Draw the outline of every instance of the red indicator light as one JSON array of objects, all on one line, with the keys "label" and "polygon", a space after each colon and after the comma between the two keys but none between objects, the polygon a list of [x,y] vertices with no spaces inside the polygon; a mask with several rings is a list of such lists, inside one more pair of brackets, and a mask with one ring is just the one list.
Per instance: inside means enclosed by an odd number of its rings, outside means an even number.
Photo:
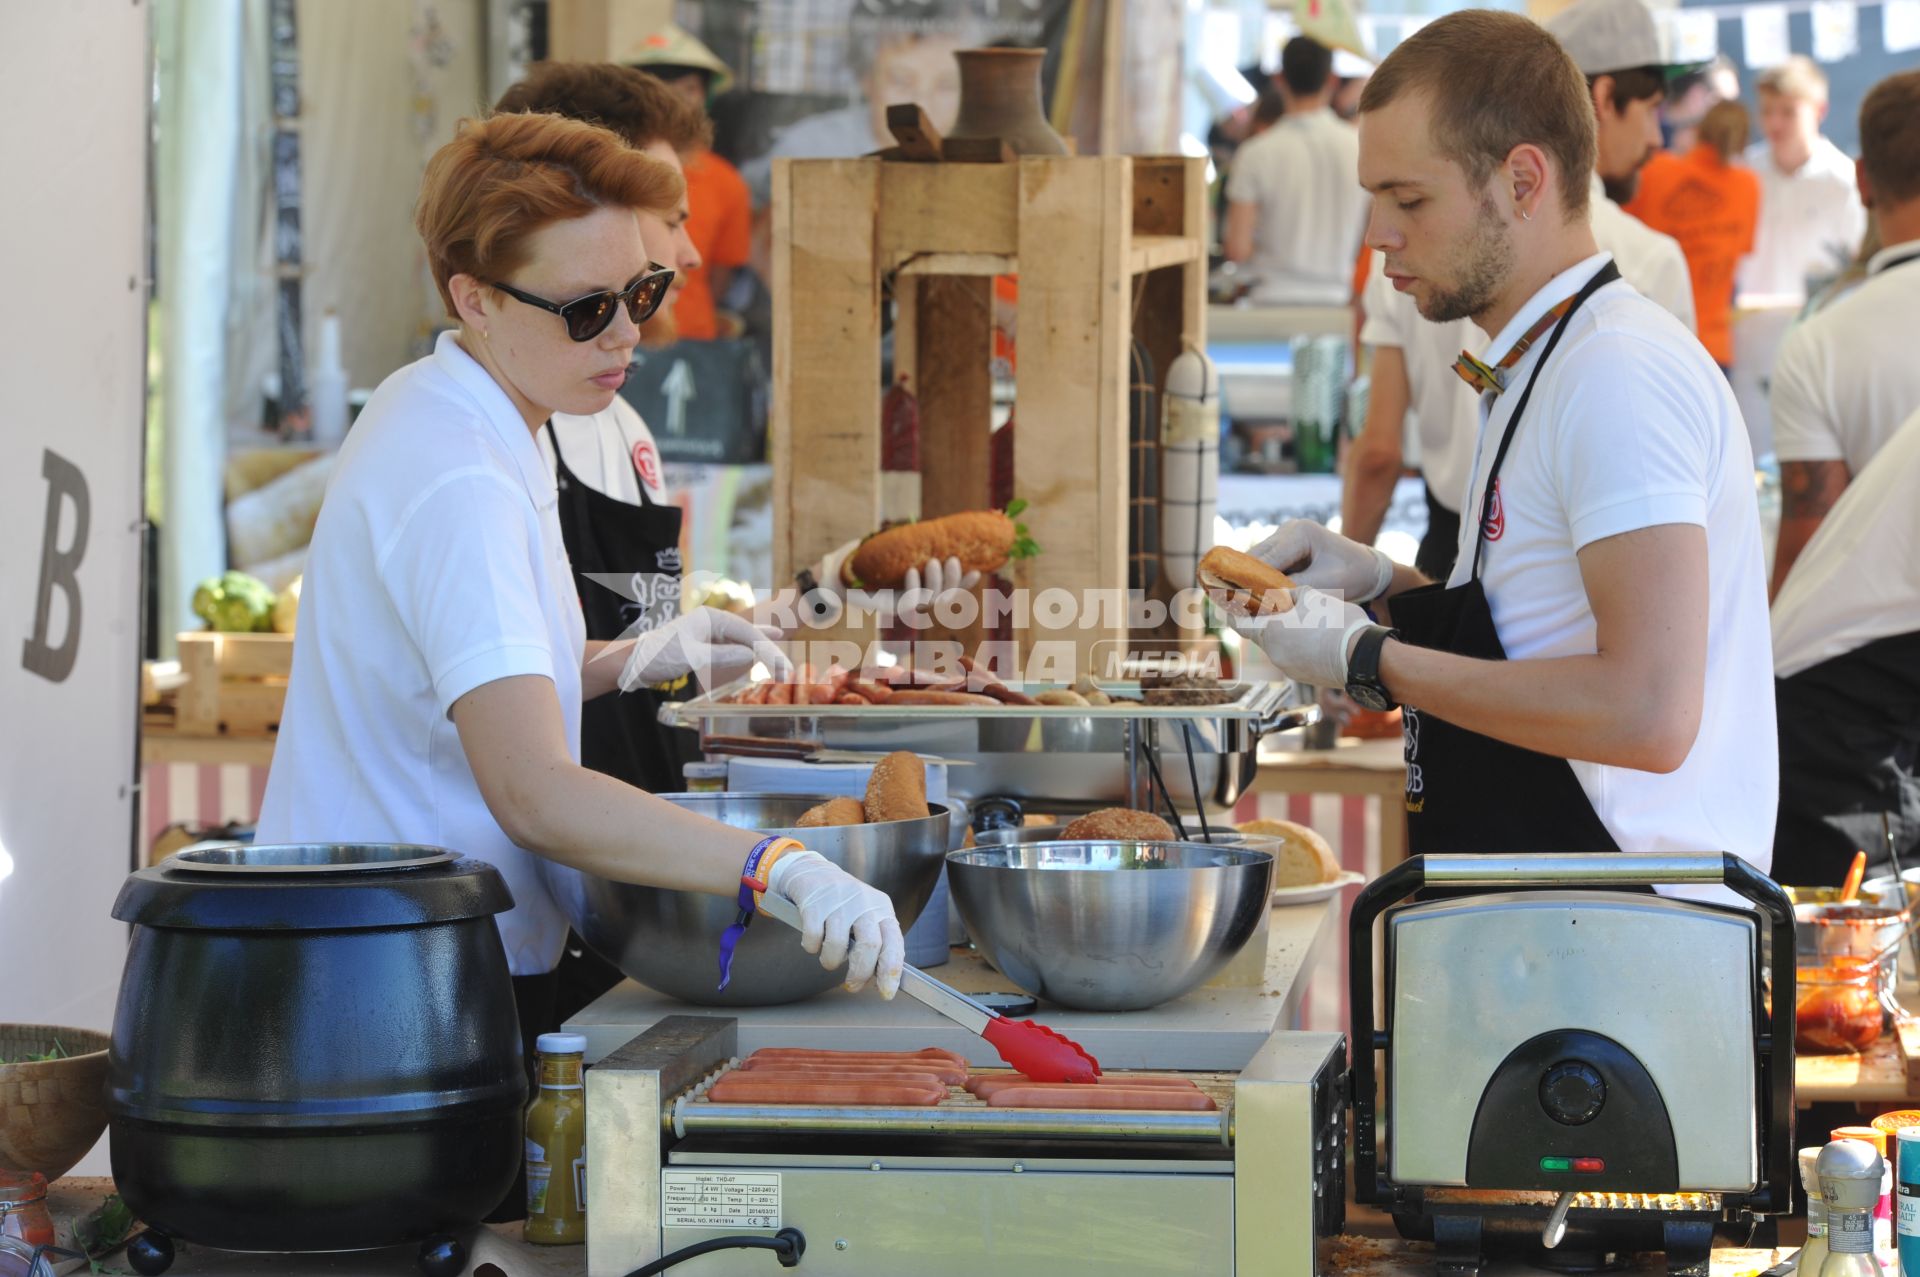
[{"label": "red indicator light", "polygon": [[1597,1173],[1606,1171],[1604,1159],[1598,1158],[1575,1158],[1571,1160],[1571,1170],[1580,1173]]}]

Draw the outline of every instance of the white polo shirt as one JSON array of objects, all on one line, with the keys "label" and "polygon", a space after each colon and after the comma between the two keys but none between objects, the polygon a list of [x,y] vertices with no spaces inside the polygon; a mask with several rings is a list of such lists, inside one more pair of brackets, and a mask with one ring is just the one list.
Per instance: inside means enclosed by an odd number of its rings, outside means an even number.
[{"label": "white polo shirt", "polygon": [[1591,179],[1591,227],[1600,251],[1612,255],[1625,282],[1677,318],[1690,333],[1698,331],[1691,282],[1682,250],[1676,240],[1647,226],[1606,196],[1602,180],[1596,172]]},{"label": "white polo shirt", "polygon": [[1369,196],[1358,182],[1358,130],[1326,108],[1285,116],[1239,149],[1232,162],[1227,189],[1229,202],[1257,207],[1250,269],[1260,278],[1252,295],[1255,301],[1285,304],[1346,304],[1350,299],[1351,281],[1366,222]]},{"label": "white polo shirt", "polygon": [[1866,280],[1792,329],[1782,341],[1773,372],[1770,396],[1776,454],[1782,462],[1842,460],[1856,476],[1920,402],[1920,335],[1920,239],[1886,247],[1870,259]]},{"label": "white polo shirt", "polygon": [[1866,216],[1856,185],[1855,162],[1824,136],[1816,137],[1807,162],[1791,174],[1777,167],[1769,145],[1764,139],[1747,148],[1743,160],[1761,179],[1761,198],[1753,251],[1741,261],[1736,274],[1738,295],[1806,298],[1808,278],[1832,278],[1853,259],[1866,229]]},{"label": "white polo shirt", "polygon": [[558,521],[555,482],[525,423],[498,384],[445,333],[430,356],[395,372],[378,387],[342,448],[309,548],[291,679],[257,833],[260,842],[376,841],[436,845],[486,861],[501,870],[516,906],[497,918],[513,974],[539,974],[557,964],[568,926],[537,875],[535,855],[511,842],[487,809],[448,714],[455,700],[479,686],[516,675],[550,679],[560,704],[570,755],[578,761],[585,628]]},{"label": "white polo shirt", "polygon": [[[1683,765],[1669,775],[1579,761],[1570,764],[1602,822],[1624,852],[1734,852],[1763,870],[1770,866],[1778,787],[1777,749],[1763,554],[1749,441],[1730,387],[1711,359],[1671,315],[1620,281],[1601,288],[1576,312],[1541,376],[1506,457],[1492,506],[1482,576],[1499,638],[1510,660],[1588,655],[1597,651],[1595,621],[1580,573],[1578,551],[1595,541],[1654,525],[1695,524],[1707,529],[1710,591],[1703,713],[1698,735]],[[1451,586],[1471,579],[1477,513],[1502,433],[1547,342],[1543,337],[1514,367],[1500,396],[1484,396],[1469,502]],[[1485,349],[1487,362],[1498,360],[1550,308],[1579,290],[1607,260],[1600,253],[1559,274],[1527,303]]]},{"label": "white polo shirt", "polygon": [[1772,607],[1775,672],[1783,679],[1887,637],[1920,631],[1920,476],[1920,411],[1913,413],[1847,487],[1791,569]]},{"label": "white polo shirt", "polygon": [[1410,410],[1416,415],[1422,472],[1437,501],[1458,514],[1471,468],[1479,422],[1479,402],[1476,392],[1452,370],[1460,353],[1484,346],[1485,334],[1467,318],[1438,324],[1422,318],[1412,297],[1396,290],[1384,274],[1383,255],[1377,253],[1363,293],[1364,322],[1360,341],[1369,346],[1399,348],[1407,371]]},{"label": "white polo shirt", "polygon": [[[659,505],[668,501],[659,448],[642,418],[629,403],[617,396],[608,408],[590,416],[556,414],[549,420],[553,432],[558,435],[560,451],[572,473],[590,488],[629,504],[640,505],[643,484],[648,500]],[[536,434],[536,443],[550,470],[554,467],[554,446],[547,429]]]}]

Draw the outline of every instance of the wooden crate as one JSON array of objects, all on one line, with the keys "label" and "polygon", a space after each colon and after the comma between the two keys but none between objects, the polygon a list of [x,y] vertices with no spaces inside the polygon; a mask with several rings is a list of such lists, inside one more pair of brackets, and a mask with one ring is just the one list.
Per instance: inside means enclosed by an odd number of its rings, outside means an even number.
[{"label": "wooden crate", "polygon": [[260,736],[275,732],[281,718],[291,666],[293,643],[292,635],[183,632],[178,637],[179,666],[185,680],[175,694],[175,730],[181,735],[204,736],[225,735]]},{"label": "wooden crate", "polygon": [[[888,281],[899,310],[894,335],[895,369],[909,375],[921,412],[921,518],[985,507],[989,496],[991,285],[994,275],[1017,275],[1014,492],[1030,504],[1022,517],[1043,553],[1010,569],[1016,589],[1124,594],[1127,584],[1129,343],[1138,335],[1153,357],[1158,383],[1184,343],[1205,346],[1205,162],[1187,157],[1028,157],[1007,163],[907,163],[875,159],[774,162],[774,335],[771,452],[774,471],[775,574],[782,581],[845,542],[875,530],[884,514],[880,468],[881,316]],[[1077,668],[1090,671],[1127,644],[1124,617],[1084,611],[1070,632],[1015,634],[1023,649],[1040,637],[1071,639]]]}]

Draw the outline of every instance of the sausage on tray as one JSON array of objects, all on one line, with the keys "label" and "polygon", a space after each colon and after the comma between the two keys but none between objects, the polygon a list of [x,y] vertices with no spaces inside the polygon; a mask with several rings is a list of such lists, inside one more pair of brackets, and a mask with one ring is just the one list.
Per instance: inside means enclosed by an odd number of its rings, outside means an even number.
[{"label": "sausage on tray", "polygon": [[1136,1087],[1070,1084],[1033,1084],[996,1090],[987,1101],[993,1107],[1103,1110],[1209,1111],[1216,1108],[1214,1101],[1202,1092],[1173,1087]]},{"label": "sausage on tray", "polygon": [[[1133,1089],[1150,1088],[1198,1092],[1197,1085],[1188,1079],[1171,1077],[1124,1075],[1098,1077],[1093,1084]],[[965,1084],[965,1089],[979,1098],[986,1099],[999,1091],[1011,1088],[1053,1084],[1037,1083],[1032,1079],[1020,1074],[972,1075]]]},{"label": "sausage on tray", "polygon": [[778,1080],[817,1082],[873,1082],[946,1088],[955,1085],[951,1069],[942,1065],[926,1069],[860,1069],[854,1068],[818,1069],[801,1066],[768,1066],[763,1068],[735,1070],[730,1076],[747,1078],[757,1082]]},{"label": "sausage on tray", "polygon": [[956,1052],[941,1048],[927,1047],[912,1051],[863,1051],[794,1047],[764,1047],[754,1051],[747,1059],[754,1060],[813,1058],[828,1061],[857,1062],[894,1062],[923,1060],[931,1057],[945,1060],[962,1068],[966,1067],[966,1058]]},{"label": "sausage on tray", "polygon": [[833,1074],[851,1074],[890,1079],[906,1074],[923,1074],[945,1086],[962,1086],[967,1078],[965,1068],[942,1060],[927,1059],[915,1062],[887,1062],[864,1065],[853,1063],[789,1061],[777,1062],[743,1062],[738,1071],[749,1075],[769,1072],[812,1075]]},{"label": "sausage on tray", "polygon": [[857,678],[848,680],[847,690],[873,704],[886,704],[892,694],[892,688],[884,683]]},{"label": "sausage on tray", "polygon": [[903,1084],[880,1081],[843,1082],[779,1079],[757,1083],[748,1076],[735,1074],[719,1079],[707,1092],[707,1097],[715,1103],[782,1104],[829,1106],[895,1105],[908,1106],[933,1106],[946,1097],[946,1089],[938,1086]]},{"label": "sausage on tray", "polygon": [[975,693],[914,687],[898,689],[894,691],[888,703],[894,705],[921,706],[996,706],[1001,703],[992,696]]}]

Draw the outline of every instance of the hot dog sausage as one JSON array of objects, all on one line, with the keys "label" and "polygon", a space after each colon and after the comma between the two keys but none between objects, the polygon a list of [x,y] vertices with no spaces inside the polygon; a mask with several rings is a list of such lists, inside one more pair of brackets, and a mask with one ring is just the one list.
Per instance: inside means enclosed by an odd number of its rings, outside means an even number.
[{"label": "hot dog sausage", "polygon": [[757,1083],[746,1076],[735,1074],[718,1080],[708,1091],[708,1098],[717,1103],[820,1105],[895,1105],[930,1106],[938,1103],[947,1093],[944,1088],[879,1082],[828,1082],[781,1080]]},{"label": "hot dog sausage", "polygon": [[1061,1084],[1034,1084],[1029,1086],[1005,1088],[994,1092],[987,1102],[995,1107],[1075,1109],[1204,1111],[1216,1109],[1214,1101],[1203,1093],[1171,1087],[1137,1087]]},{"label": "hot dog sausage", "polygon": [[960,1086],[966,1082],[965,1069],[945,1061],[929,1059],[915,1062],[886,1062],[863,1065],[855,1063],[792,1061],[743,1061],[739,1071],[752,1074],[764,1072],[818,1074],[846,1073],[889,1079],[908,1073],[923,1074],[945,1086]]},{"label": "hot dog sausage", "polygon": [[1032,706],[1040,704],[1035,698],[1023,692],[1017,691],[1001,683],[987,684],[982,690],[985,694],[1001,703],[1024,706]]},{"label": "hot dog sausage", "polygon": [[782,682],[773,684],[770,688],[766,703],[770,705],[793,705],[796,685]]},{"label": "hot dog sausage", "polygon": [[888,703],[898,705],[981,706],[993,706],[1000,703],[994,697],[980,694],[954,691],[941,691],[918,688],[896,689]]},{"label": "hot dog sausage", "polygon": [[763,1068],[735,1070],[730,1076],[747,1078],[757,1082],[764,1081],[844,1082],[861,1083],[883,1082],[893,1084],[937,1087],[944,1090],[951,1085],[951,1073],[918,1069],[887,1070],[869,1069],[817,1069],[800,1066],[768,1066]]},{"label": "hot dog sausage", "polygon": [[749,1060],[813,1058],[828,1061],[896,1062],[921,1060],[931,1057],[943,1059],[962,1068],[966,1067],[966,1058],[957,1053],[943,1048],[927,1047],[912,1051],[845,1051],[817,1048],[763,1047],[753,1052]]},{"label": "hot dog sausage", "polygon": [[857,678],[848,681],[848,690],[875,704],[886,704],[892,694],[892,688],[883,683]]},{"label": "hot dog sausage", "polygon": [[[1198,1091],[1197,1086],[1189,1079],[1151,1076],[1118,1075],[1097,1077],[1093,1084],[1134,1089],[1148,1088]],[[1039,1083],[1018,1073],[969,1077],[964,1088],[979,1098],[986,1099],[999,1091],[1011,1088],[1051,1084]]]}]

